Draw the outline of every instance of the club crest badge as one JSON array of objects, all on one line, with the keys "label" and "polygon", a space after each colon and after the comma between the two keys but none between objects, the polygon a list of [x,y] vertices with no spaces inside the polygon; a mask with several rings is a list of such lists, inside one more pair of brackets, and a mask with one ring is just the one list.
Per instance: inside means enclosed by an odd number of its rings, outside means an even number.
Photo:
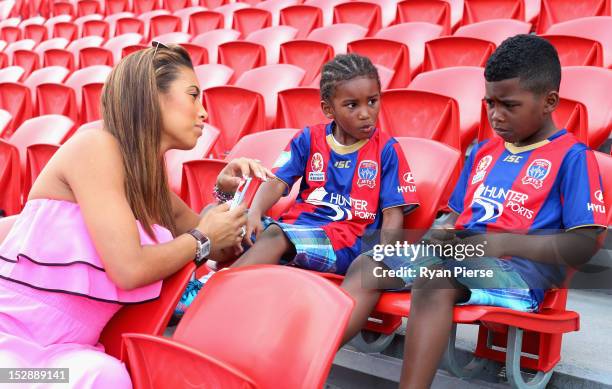
[{"label": "club crest badge", "polygon": [[532,185],[535,189],[539,189],[542,187],[544,179],[547,177],[551,170],[552,166],[551,162],[545,159],[536,159],[527,167],[526,173],[521,182],[526,185]]},{"label": "club crest badge", "polygon": [[364,160],[359,163],[357,174],[358,174],[357,186],[360,187],[367,186],[371,188],[374,188],[376,184],[376,179],[378,172],[378,166],[377,162],[370,160]]},{"label": "club crest badge", "polygon": [[318,181],[320,182],[325,180],[325,173],[323,172],[324,166],[324,162],[322,154],[318,152],[312,156],[311,161],[311,171],[308,177],[309,181]]},{"label": "club crest badge", "polygon": [[492,161],[492,156],[490,155],[486,155],[479,161],[476,167],[476,171],[472,179],[471,184],[474,184],[479,182],[483,180],[487,172],[487,169],[490,165]]}]

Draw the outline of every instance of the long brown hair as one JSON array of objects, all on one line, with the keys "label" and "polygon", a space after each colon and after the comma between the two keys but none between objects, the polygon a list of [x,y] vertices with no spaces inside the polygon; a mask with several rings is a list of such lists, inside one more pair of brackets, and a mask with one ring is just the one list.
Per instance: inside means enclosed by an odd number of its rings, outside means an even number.
[{"label": "long brown hair", "polygon": [[110,74],[104,85],[101,98],[101,106],[104,126],[119,142],[124,163],[126,195],[132,211],[150,237],[154,238],[152,224],[157,223],[169,229],[174,235],[176,231],[173,215],[170,190],[168,184],[164,159],[160,149],[162,134],[162,117],[158,94],[167,92],[172,82],[178,77],[181,67],[194,68],[187,52],[178,45],[164,47],[144,49],[131,54],[120,61]]}]

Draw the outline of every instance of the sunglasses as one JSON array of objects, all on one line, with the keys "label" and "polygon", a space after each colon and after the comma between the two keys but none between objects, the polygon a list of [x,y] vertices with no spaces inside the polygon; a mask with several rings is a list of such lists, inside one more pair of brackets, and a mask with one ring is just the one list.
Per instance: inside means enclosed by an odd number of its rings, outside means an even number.
[{"label": "sunglasses", "polygon": [[164,49],[169,49],[169,47],[162,43],[158,41],[152,41],[151,43],[152,47],[155,47],[155,51],[154,52],[153,57],[155,56],[158,49],[160,47]]}]

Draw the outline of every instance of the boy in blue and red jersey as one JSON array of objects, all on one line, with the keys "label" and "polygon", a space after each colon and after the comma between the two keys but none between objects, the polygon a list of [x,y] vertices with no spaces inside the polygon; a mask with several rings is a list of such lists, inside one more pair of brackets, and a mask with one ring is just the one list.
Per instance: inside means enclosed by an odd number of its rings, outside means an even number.
[{"label": "boy in blue and red jersey", "polygon": [[[481,246],[483,255],[459,261],[457,257],[436,256],[427,254],[378,256],[371,252],[359,257],[348,271],[343,286],[357,302],[344,340],[348,340],[363,327],[380,294],[378,287],[369,288],[364,280],[375,279],[374,269],[404,270],[402,277],[383,280],[383,289],[412,289],[410,314],[405,341],[404,360],[400,388],[425,388],[430,386],[450,335],[454,304],[489,305],[524,311],[537,311],[547,289],[564,284],[567,266],[576,267],[587,262],[597,249],[596,237],[606,226],[606,214],[599,171],[593,152],[565,130],[557,130],[551,116],[558,104],[561,72],[558,56],[553,46],[542,38],[531,35],[518,35],[504,41],[489,59],[485,68],[487,113],[489,121],[498,136],[480,143],[471,152],[449,203],[453,212],[447,229],[433,233],[435,243],[454,247]],[[412,275],[406,272],[409,267],[417,271]],[[429,273],[420,269],[440,271]]]}]

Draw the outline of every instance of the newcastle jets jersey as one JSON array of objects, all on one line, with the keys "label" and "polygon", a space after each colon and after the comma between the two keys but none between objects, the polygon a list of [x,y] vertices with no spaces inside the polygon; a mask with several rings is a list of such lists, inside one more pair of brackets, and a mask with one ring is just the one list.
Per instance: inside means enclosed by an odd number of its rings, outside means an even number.
[{"label": "newcastle jets jersey", "polygon": [[[482,142],[472,150],[449,203],[450,208],[459,214],[456,225],[460,229],[488,232],[538,233],[543,230],[566,230],[588,226],[606,227],[606,211],[603,199],[601,179],[594,153],[565,130],[561,130],[542,142],[522,147],[506,143],[499,137]],[[545,289],[562,281],[564,277],[564,269],[519,258],[511,258],[512,263],[532,289]]]},{"label": "newcastle jets jersey", "polygon": [[326,233],[336,253],[338,261],[345,264],[350,262],[362,251],[361,239],[366,231],[380,228],[383,209],[401,206],[406,211],[417,206],[418,202],[414,180],[399,144],[395,139],[377,129],[373,133],[370,137],[349,146],[340,145],[332,135],[332,123],[305,128],[295,136],[275,165],[279,167],[275,173],[277,177],[291,187],[298,178],[302,177],[299,194],[294,206],[281,217],[282,222],[322,228]]}]

